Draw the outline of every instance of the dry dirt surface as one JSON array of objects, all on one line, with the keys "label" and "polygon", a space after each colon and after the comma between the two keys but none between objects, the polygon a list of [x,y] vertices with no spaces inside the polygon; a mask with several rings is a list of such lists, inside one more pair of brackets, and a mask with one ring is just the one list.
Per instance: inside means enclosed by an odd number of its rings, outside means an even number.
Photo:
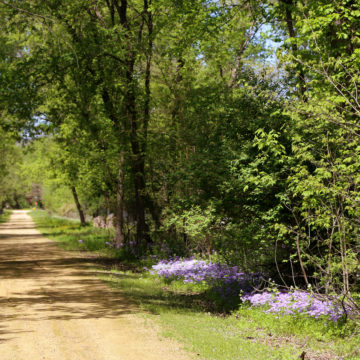
[{"label": "dry dirt surface", "polygon": [[156,327],[152,322],[138,315],[138,309],[123,297],[120,292],[111,289],[98,279],[91,269],[91,264],[75,254],[61,250],[50,240],[41,235],[35,228],[33,223],[26,211],[14,211],[9,222],[0,226],[0,360],[156,360],[186,360],[192,358],[181,349],[177,343],[160,337]]}]

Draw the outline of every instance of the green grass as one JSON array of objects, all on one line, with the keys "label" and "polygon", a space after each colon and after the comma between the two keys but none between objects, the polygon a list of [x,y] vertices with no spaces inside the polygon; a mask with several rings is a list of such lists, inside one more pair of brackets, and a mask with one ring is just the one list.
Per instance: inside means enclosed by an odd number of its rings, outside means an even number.
[{"label": "green grass", "polygon": [[35,210],[30,213],[38,230],[45,236],[56,241],[62,249],[69,250],[90,251],[110,255],[111,251],[106,243],[110,241],[112,237],[112,232],[108,230],[96,228],[90,225],[85,226],[81,226],[79,221],[75,220],[67,219],[61,217],[51,216],[45,211],[41,210]]},{"label": "green grass", "polygon": [[[322,359],[360,359],[359,345],[360,335],[355,330],[355,324],[339,325],[323,320],[287,316],[279,317],[265,313],[259,309],[242,308],[228,316],[213,313],[214,307],[204,295],[202,286],[185,285],[180,282],[165,283],[146,272],[119,271],[119,266],[115,266],[112,270],[99,270],[100,278],[113,287],[118,288],[144,310],[147,316],[159,322],[165,336],[177,339],[198,358],[209,360],[240,360],[297,359],[304,350],[307,354],[305,358],[313,360]],[[105,243],[111,235],[107,231],[87,226],[81,228],[79,222],[58,218],[51,218],[43,211],[34,211],[32,215],[38,228],[44,235],[57,241],[61,247],[70,250],[83,250],[100,252],[110,257],[116,257],[114,251],[108,249]],[[83,239],[82,244],[77,241]]]},{"label": "green grass", "polygon": [[359,345],[360,341],[360,336],[354,332],[353,324],[349,323],[346,327],[337,325],[330,321],[301,317],[295,318],[290,316],[278,317],[272,314],[266,314],[260,309],[252,309],[243,307],[229,316],[208,312],[208,305],[198,292],[193,293],[189,287],[183,288],[177,283],[168,286],[163,282],[148,274],[135,274],[113,270],[107,275],[101,277],[112,286],[121,289],[125,295],[131,298],[144,310],[160,321],[164,330],[164,334],[185,343],[187,348],[204,359],[213,360],[233,360],[252,359],[256,360],[275,359],[296,359],[304,350],[308,355],[307,359],[360,359]]},{"label": "green grass", "polygon": [[136,303],[152,317],[161,323],[164,336],[174,338],[185,344],[186,349],[196,354],[202,359],[215,359],[219,360],[226,359],[230,360],[251,359],[263,360],[268,359],[296,359],[296,354],[290,346],[286,346],[279,349],[254,341],[255,335],[253,339],[248,339],[248,334],[240,331],[239,320],[234,316],[216,316],[205,310],[207,305],[202,303],[202,297],[198,294],[193,295],[190,291],[180,291],[180,288],[169,287],[164,290],[164,283],[147,274],[135,274],[127,272],[118,272],[114,271],[110,274],[101,276],[105,281],[115,288],[121,288],[122,292]]},{"label": "green grass", "polygon": [[11,213],[11,211],[9,210],[4,210],[3,214],[0,215],[0,223],[4,223],[8,221],[10,217]]}]

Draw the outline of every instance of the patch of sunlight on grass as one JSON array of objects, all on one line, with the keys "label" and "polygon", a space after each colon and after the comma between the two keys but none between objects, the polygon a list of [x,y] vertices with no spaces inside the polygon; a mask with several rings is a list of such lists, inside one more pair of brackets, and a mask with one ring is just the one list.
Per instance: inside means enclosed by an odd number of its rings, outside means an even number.
[{"label": "patch of sunlight on grass", "polygon": [[105,243],[111,239],[112,232],[108,230],[96,228],[90,225],[85,226],[81,226],[79,221],[75,220],[52,217],[45,211],[41,210],[31,211],[30,213],[35,223],[37,229],[45,236],[56,241],[60,246],[62,248],[66,250],[93,251],[105,253],[110,253],[109,246]]}]

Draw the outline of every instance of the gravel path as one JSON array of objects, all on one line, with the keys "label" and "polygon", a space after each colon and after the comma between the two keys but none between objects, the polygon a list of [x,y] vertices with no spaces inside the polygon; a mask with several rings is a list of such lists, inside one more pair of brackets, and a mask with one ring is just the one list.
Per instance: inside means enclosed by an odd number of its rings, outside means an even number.
[{"label": "gravel path", "polygon": [[35,228],[33,223],[26,211],[14,211],[9,222],[0,226],[0,360],[153,360],[187,360],[191,358],[182,351],[177,343],[160,337],[156,326],[149,320],[137,315],[138,310],[119,293],[109,288],[97,278],[91,270],[91,265],[78,256],[60,249],[50,240],[41,235]]}]

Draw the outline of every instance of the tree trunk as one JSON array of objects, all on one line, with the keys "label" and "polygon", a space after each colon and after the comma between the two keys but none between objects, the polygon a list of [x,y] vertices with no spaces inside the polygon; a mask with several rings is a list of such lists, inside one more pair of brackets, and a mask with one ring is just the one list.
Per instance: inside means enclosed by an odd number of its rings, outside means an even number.
[{"label": "tree trunk", "polygon": [[123,218],[124,203],[123,199],[124,199],[123,193],[124,195],[123,183],[124,177],[123,168],[124,158],[123,154],[121,154],[117,185],[116,203],[115,220],[115,236],[116,248],[120,248],[124,242],[124,238],[123,225],[124,223]]},{"label": "tree trunk", "polygon": [[82,209],[81,205],[79,201],[75,186],[73,186],[72,184],[71,189],[74,199],[74,201],[75,203],[79,214],[81,226],[85,226],[86,224],[84,213]]},{"label": "tree trunk", "polygon": [[[296,38],[296,33],[294,25],[294,21],[292,13],[292,9],[295,5],[294,0],[282,0],[280,1],[284,4],[285,10],[285,19],[289,36],[292,38]],[[301,96],[306,100],[305,96],[306,90],[305,73],[302,66],[298,65],[297,67],[298,75],[299,91]],[[291,47],[295,57],[298,50],[298,46],[296,44],[292,43]]]},{"label": "tree trunk", "polygon": [[130,60],[129,63],[129,67],[127,73],[127,102],[126,106],[130,125],[130,138],[132,153],[133,155],[132,166],[135,194],[135,206],[137,225],[137,229],[136,240],[138,247],[146,246],[150,242],[149,229],[145,219],[146,190],[145,175],[145,171],[146,131],[147,124],[145,120],[142,129],[142,137],[139,133],[138,115],[136,109],[136,102],[135,91],[132,77],[134,69],[134,61]]},{"label": "tree trunk", "polygon": [[135,206],[137,225],[137,229],[136,240],[138,245],[140,246],[144,245],[145,247],[150,241],[149,228],[146,222],[145,215],[145,193],[146,189],[144,175],[144,158],[141,154],[137,154],[137,157],[133,164],[132,168],[134,177],[135,197]]},{"label": "tree trunk", "polygon": [[132,81],[133,65],[135,64],[131,61],[127,73],[127,83],[126,106],[127,113],[129,117],[130,131],[130,140],[132,152],[132,168],[135,196],[135,213],[137,224],[137,228],[136,241],[138,246],[146,245],[150,241],[149,234],[149,229],[146,223],[145,218],[146,191],[145,176],[145,155],[143,151],[142,141],[143,143],[147,139],[141,139],[139,133],[136,106],[135,90]]},{"label": "tree trunk", "polygon": [[301,255],[300,242],[300,237],[298,234],[296,237],[296,245],[298,258],[302,274],[304,278],[304,280],[307,286],[309,284],[305,269],[302,259]]},{"label": "tree trunk", "polygon": [[13,199],[14,197],[15,207],[16,209],[20,209],[20,206],[18,196],[17,194],[14,194]]}]

